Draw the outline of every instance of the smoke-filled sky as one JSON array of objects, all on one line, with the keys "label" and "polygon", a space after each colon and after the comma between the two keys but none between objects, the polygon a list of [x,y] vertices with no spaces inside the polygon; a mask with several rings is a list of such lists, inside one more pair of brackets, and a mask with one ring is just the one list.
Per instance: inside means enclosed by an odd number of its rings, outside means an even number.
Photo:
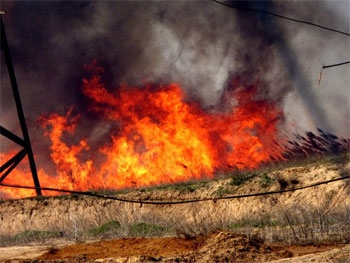
[{"label": "smoke-filled sky", "polygon": [[[350,137],[350,83],[349,64],[323,70],[320,86],[318,80],[322,66],[347,61],[350,57],[350,38],[334,32],[258,13],[233,9],[210,1],[16,1],[1,1],[1,10],[9,11],[3,18],[10,47],[34,152],[40,152],[43,133],[36,123],[40,114],[56,112],[63,115],[72,104],[78,112],[87,105],[81,93],[81,82],[84,75],[83,65],[95,58],[106,70],[106,78],[111,88],[123,83],[130,85],[140,85],[145,82],[164,83],[177,82],[185,89],[187,100],[196,100],[206,109],[216,107],[224,90],[232,78],[239,77],[247,84],[259,81],[259,96],[276,102],[284,108],[286,122],[284,128],[287,133],[301,133],[319,127],[340,136]],[[350,1],[248,1],[242,2],[230,1],[232,5],[264,10],[350,32]],[[15,132],[20,132],[3,56],[1,56],[1,100],[0,117],[1,125]],[[96,122],[96,128],[90,122],[87,136],[94,136],[100,128]]]}]

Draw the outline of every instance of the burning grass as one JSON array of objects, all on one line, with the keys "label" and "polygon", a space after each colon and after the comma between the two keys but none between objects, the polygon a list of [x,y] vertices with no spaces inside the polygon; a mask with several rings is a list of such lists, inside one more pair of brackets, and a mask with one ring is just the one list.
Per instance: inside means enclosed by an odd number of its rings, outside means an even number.
[{"label": "burning grass", "polygon": [[[232,80],[222,95],[220,102],[210,110],[203,109],[194,101],[188,101],[179,84],[159,85],[148,83],[140,87],[131,87],[123,85],[109,88],[103,77],[104,69],[98,66],[95,61],[85,67],[89,76],[82,81],[82,91],[88,106],[85,112],[78,112],[72,107],[63,115],[57,113],[43,114],[38,122],[48,140],[50,152],[45,153],[52,159],[41,165],[38,172],[41,185],[49,188],[53,186],[62,189],[76,191],[115,190],[129,188],[152,187],[156,185],[172,184],[211,179],[234,174],[232,181],[233,185],[239,185],[250,179],[256,169],[313,158],[320,155],[339,154],[349,149],[350,140],[337,137],[318,128],[318,135],[310,131],[305,133],[287,137],[281,134],[284,116],[279,104],[259,97],[258,82],[246,86],[239,78]],[[30,171],[17,167],[3,182],[8,184],[25,185],[32,185]],[[31,189],[1,188],[0,195],[4,198],[20,198],[34,195],[35,191]],[[89,121],[85,115],[94,116],[96,122],[93,129],[84,127]],[[15,153],[1,154],[1,159],[8,159]],[[196,191],[190,183],[183,191]],[[49,165],[53,166],[50,173],[46,170]],[[268,184],[266,176],[263,184]],[[43,192],[48,195],[56,192]]]},{"label": "burning grass", "polygon": [[[257,95],[258,82],[247,86],[238,78],[232,81],[222,95],[220,103],[210,110],[204,110],[196,101],[189,101],[179,84],[158,85],[147,83],[140,87],[131,87],[124,85],[110,88],[104,80],[104,70],[94,61],[85,67],[88,76],[83,79],[81,90],[88,106],[83,112],[78,112],[72,107],[64,114],[53,113],[41,115],[38,122],[48,141],[50,152],[46,152],[50,159],[51,165],[55,167],[55,176],[47,172],[45,163],[38,171],[41,185],[47,187],[54,185],[63,189],[83,191],[102,189],[118,189],[150,186],[202,179],[206,177],[213,178],[217,170],[234,169],[253,169],[272,160],[279,160],[283,158],[278,144],[274,143],[280,140],[278,128],[283,118],[283,113],[278,104],[261,98]],[[17,168],[4,182],[10,184],[23,184],[26,179],[31,180],[30,172]],[[26,189],[17,190],[5,188],[1,190],[6,198],[17,198],[33,195],[34,191]],[[90,121],[86,116],[92,116],[95,121],[93,131],[83,126]],[[14,154],[10,153],[0,157],[7,159]],[[27,185],[32,184],[28,180]]]}]

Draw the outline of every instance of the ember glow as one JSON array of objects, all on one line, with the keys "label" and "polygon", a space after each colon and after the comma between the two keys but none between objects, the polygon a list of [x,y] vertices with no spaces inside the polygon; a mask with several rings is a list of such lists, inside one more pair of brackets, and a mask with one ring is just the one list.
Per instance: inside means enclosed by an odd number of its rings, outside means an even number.
[{"label": "ember glow", "polygon": [[[83,79],[82,92],[88,101],[88,111],[100,119],[99,126],[102,122],[113,127],[104,142],[96,148],[90,145],[88,138],[77,138],[76,131],[82,121],[79,115],[71,107],[64,116],[55,113],[42,115],[39,120],[45,136],[51,140],[50,156],[56,168],[56,174],[48,175],[43,168],[38,170],[41,187],[55,187],[72,190],[115,189],[179,182],[194,179],[213,177],[217,171],[231,169],[252,169],[273,159],[282,159],[278,146],[275,142],[279,140],[278,125],[283,116],[281,109],[275,103],[256,99],[257,85],[246,87],[237,81],[233,81],[222,97],[220,105],[209,112],[202,109],[196,102],[187,102],[181,86],[175,83],[164,85],[145,84],[141,87],[130,87],[123,85],[112,90],[102,81],[103,69],[94,62],[85,67],[91,76]],[[33,185],[30,172],[17,167],[3,182],[5,183]],[[34,195],[32,190],[18,190],[2,188],[0,193],[7,198],[16,198]],[[74,138],[75,143],[71,144],[64,140],[68,136]],[[1,160],[7,160],[4,155]]]}]

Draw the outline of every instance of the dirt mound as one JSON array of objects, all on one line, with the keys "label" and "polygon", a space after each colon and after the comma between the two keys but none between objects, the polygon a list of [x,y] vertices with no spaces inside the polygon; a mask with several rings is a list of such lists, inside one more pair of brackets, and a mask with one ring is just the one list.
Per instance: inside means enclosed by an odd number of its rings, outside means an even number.
[{"label": "dirt mound", "polygon": [[52,249],[41,256],[37,258],[35,262],[42,262],[58,260],[68,262],[154,262],[259,262],[263,262],[280,259],[328,250],[338,246],[332,245],[304,246],[300,247],[296,246],[269,245],[265,244],[262,240],[255,236],[249,237],[228,232],[217,232],[207,236],[200,236],[192,239],[176,238],[125,238],[107,241],[103,241],[87,244],[78,244],[65,247],[61,249]]},{"label": "dirt mound", "polygon": [[142,256],[153,258],[168,256],[172,256],[197,250],[203,242],[203,238],[199,237],[189,240],[178,238],[170,237],[168,238],[126,238],[111,240],[104,240],[88,244],[76,244],[60,249],[52,249],[46,253],[39,257],[39,259],[49,260],[56,259],[68,259],[70,260],[82,257],[86,259],[113,258],[119,257]]}]

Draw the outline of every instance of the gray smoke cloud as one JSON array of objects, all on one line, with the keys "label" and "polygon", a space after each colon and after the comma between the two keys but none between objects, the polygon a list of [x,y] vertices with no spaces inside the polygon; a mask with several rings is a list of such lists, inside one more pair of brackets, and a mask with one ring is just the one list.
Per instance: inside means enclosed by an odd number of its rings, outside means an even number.
[{"label": "gray smoke cloud", "polygon": [[[42,132],[35,123],[40,114],[53,112],[64,113],[71,104],[79,111],[86,107],[86,102],[81,93],[81,81],[84,75],[83,66],[95,57],[106,70],[106,80],[111,88],[116,87],[121,83],[140,85],[145,82],[165,83],[176,82],[181,84],[185,91],[187,100],[195,100],[208,109],[217,105],[230,80],[238,76],[247,84],[259,81],[258,97],[274,101],[284,108],[286,119],[284,130],[297,133],[318,127],[342,136],[350,136],[349,108],[350,102],[349,89],[350,83],[348,66],[325,70],[319,87],[318,77],[322,64],[335,63],[349,59],[349,38],[339,34],[257,13],[233,9],[211,1],[12,1],[2,1],[1,8],[9,11],[4,20],[24,107],[35,152],[47,151],[47,147],[42,138]],[[233,5],[266,10],[340,29],[349,32],[349,2],[306,1],[249,1],[241,2],[231,1]],[[1,124],[14,131],[19,130],[5,68],[2,58],[1,71]],[[96,144],[110,128],[90,116],[85,121],[84,137],[95,138]]]}]

